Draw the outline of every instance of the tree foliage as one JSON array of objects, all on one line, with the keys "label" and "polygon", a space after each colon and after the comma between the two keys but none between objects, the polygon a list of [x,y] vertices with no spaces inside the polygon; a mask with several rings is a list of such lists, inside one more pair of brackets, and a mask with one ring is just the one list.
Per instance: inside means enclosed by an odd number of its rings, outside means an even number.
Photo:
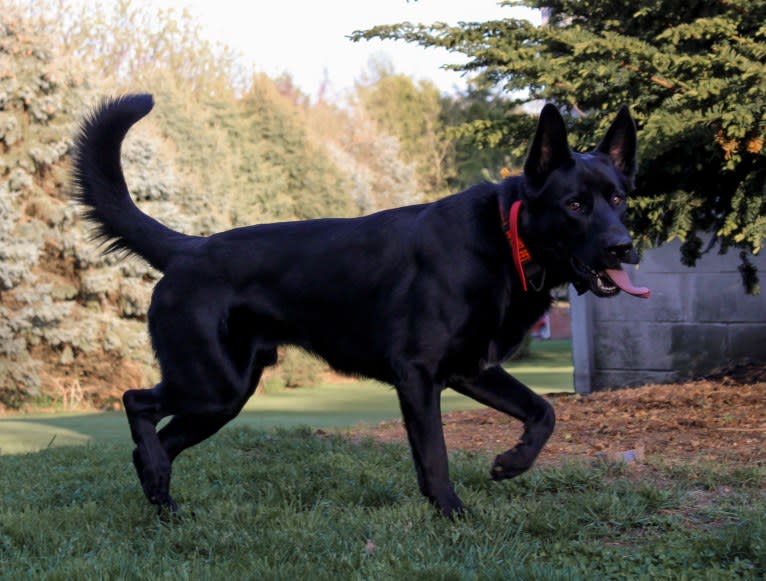
[{"label": "tree foliage", "polygon": [[[620,104],[629,103],[640,128],[641,168],[633,201],[634,233],[645,246],[681,238],[682,262],[692,266],[703,253],[717,246],[722,253],[735,246],[743,252],[743,279],[749,292],[757,292],[757,278],[747,262],[747,252],[759,253],[766,237],[766,151],[764,147],[766,116],[766,0],[523,0],[507,4],[543,9],[544,25],[512,18],[474,23],[381,26],[355,34],[356,40],[374,38],[399,39],[429,47],[438,46],[466,56],[466,63],[449,67],[472,74],[474,85],[512,95],[513,102],[553,101],[570,114],[573,146],[591,148]],[[498,122],[475,123],[468,131],[491,143],[517,153],[527,145],[514,133],[525,125],[518,113]],[[704,232],[713,236],[706,245],[701,238]]]},{"label": "tree foliage", "polygon": [[363,110],[384,132],[394,136],[399,140],[405,161],[414,164],[417,169],[419,185],[425,199],[436,199],[449,193],[447,180],[453,176],[453,169],[450,163],[451,143],[445,133],[442,117],[442,104],[439,91],[433,83],[426,80],[416,81],[405,75],[395,73],[389,64],[377,63],[366,80],[356,86],[356,96]]},{"label": "tree foliage", "polygon": [[152,9],[151,3],[140,0],[118,0],[111,2],[96,0],[44,0],[8,0],[24,10],[27,21],[34,21],[40,30],[55,31],[57,49],[90,63],[101,69],[112,80],[136,85],[142,83],[155,87],[160,83],[172,82],[173,86],[180,87],[204,97],[230,96],[243,85],[248,76],[239,63],[238,54],[226,45],[205,40],[202,34],[202,24],[186,9]]},{"label": "tree foliage", "polygon": [[385,133],[362,107],[347,107],[321,100],[306,110],[309,132],[325,145],[339,168],[348,175],[348,195],[362,214],[370,213],[378,210],[420,202],[422,198],[418,183],[415,165],[404,160],[400,141],[396,136]]},{"label": "tree foliage", "polygon": [[[454,169],[448,179],[448,184],[451,191],[455,192],[464,190],[482,180],[497,180],[513,168],[519,168],[523,163],[523,153],[510,151],[497,146],[497,134],[494,140],[491,134],[491,127],[504,125],[510,115],[512,120],[515,110],[505,99],[499,98],[487,89],[471,89],[459,95],[442,95],[442,119],[445,129],[445,135],[450,141],[451,149],[449,161]],[[532,123],[529,123],[529,134],[533,131]],[[526,115],[521,118],[532,122]]]},{"label": "tree foliage", "polygon": [[455,95],[441,94],[433,83],[425,80],[417,81],[406,75],[395,72],[391,64],[384,62],[373,62],[369,73],[356,85],[355,100],[357,114],[369,118],[381,133],[395,137],[400,146],[402,160],[414,166],[422,200],[433,200],[464,189],[482,180],[498,178],[515,160],[510,153],[487,145],[490,141],[477,137],[481,130],[503,120],[509,114],[505,99],[497,99],[490,91],[479,89]]},{"label": "tree foliage", "polygon": [[[159,275],[140,260],[117,261],[114,256],[104,256],[88,237],[88,227],[69,201],[69,156],[77,126],[92,104],[105,96],[145,89],[155,93],[157,105],[150,116],[131,131],[122,147],[122,160],[130,190],[144,211],[172,227],[191,234],[207,234],[242,224],[331,215],[356,215],[358,211],[347,191],[349,178],[316,136],[310,136],[298,104],[284,96],[271,80],[257,75],[235,88],[228,61],[217,61],[211,47],[193,34],[174,48],[177,57],[155,50],[158,61],[144,68],[129,55],[140,55],[154,36],[123,35],[124,18],[105,19],[98,35],[103,45],[70,33],[66,8],[77,14],[78,4],[34,4],[19,6],[6,2],[0,15],[0,101],[0,291],[0,408],[23,406],[30,402],[110,406],[125,388],[149,385],[157,381],[155,361],[144,325],[152,287]],[[134,22],[149,21],[163,31],[172,25],[170,13],[153,19],[137,12]],[[106,63],[123,63],[112,77]],[[82,16],[97,21],[105,15],[98,12]],[[175,67],[176,58],[187,61],[189,68]],[[220,67],[205,75],[204,67]]]},{"label": "tree foliage", "polygon": [[[247,192],[251,203],[260,207],[260,216],[268,215],[275,219],[306,219],[327,216],[348,216],[357,213],[348,194],[348,179],[334,164],[329,154],[320,146],[312,142],[303,119],[293,103],[279,93],[272,80],[259,74],[253,80],[249,88],[236,105],[221,113],[218,122],[227,128],[231,137],[230,148],[236,152],[239,165],[235,170],[240,192]],[[258,214],[239,212],[245,216],[245,222],[256,222]]]}]

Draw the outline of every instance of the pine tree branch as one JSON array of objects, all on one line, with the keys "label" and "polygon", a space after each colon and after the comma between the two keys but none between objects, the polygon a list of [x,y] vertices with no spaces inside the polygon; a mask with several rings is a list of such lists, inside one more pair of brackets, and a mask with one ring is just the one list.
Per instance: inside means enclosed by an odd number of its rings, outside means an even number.
[{"label": "pine tree branch", "polygon": [[[656,84],[661,86],[667,89],[672,90],[676,88],[677,84],[656,75],[649,75],[648,79]],[[638,66],[627,63],[622,63],[622,67],[643,77],[647,78],[647,75],[644,73],[642,71]]]}]

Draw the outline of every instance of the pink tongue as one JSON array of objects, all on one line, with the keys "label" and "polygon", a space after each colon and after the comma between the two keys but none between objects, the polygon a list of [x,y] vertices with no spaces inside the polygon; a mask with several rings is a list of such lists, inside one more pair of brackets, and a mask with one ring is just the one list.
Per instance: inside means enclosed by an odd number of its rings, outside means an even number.
[{"label": "pink tongue", "polygon": [[625,292],[638,297],[647,299],[650,297],[651,293],[650,289],[643,287],[634,287],[627,273],[620,269],[607,269],[606,273],[617,286]]}]

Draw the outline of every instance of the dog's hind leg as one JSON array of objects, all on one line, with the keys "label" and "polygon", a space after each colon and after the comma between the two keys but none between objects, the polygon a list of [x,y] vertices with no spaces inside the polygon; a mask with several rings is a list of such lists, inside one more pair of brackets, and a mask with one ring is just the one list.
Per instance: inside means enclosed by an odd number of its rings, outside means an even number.
[{"label": "dog's hind leg", "polygon": [[255,389],[260,379],[263,369],[258,367],[251,373],[251,388],[242,396],[229,404],[211,408],[204,413],[183,413],[174,416],[169,423],[160,430],[159,439],[171,463],[184,450],[203,441],[217,432],[227,423],[236,417]]},{"label": "dog's hind leg", "polygon": [[448,460],[442,425],[440,405],[440,390],[428,382],[418,380],[396,387],[416,470],[420,490],[441,512],[444,516],[451,517],[463,511],[463,504],[455,492],[449,479]]},{"label": "dog's hind leg", "polygon": [[169,415],[162,405],[162,383],[151,389],[139,389],[126,391],[123,396],[123,400],[133,440],[136,445],[133,455],[134,466],[147,499],[161,509],[165,508],[174,513],[178,508],[169,493],[171,462],[160,442],[156,430],[157,423],[164,417]]},{"label": "dog's hind leg", "polygon": [[531,467],[555,428],[555,413],[550,403],[510,375],[498,366],[487,369],[471,380],[461,378],[450,383],[453,389],[482,403],[518,419],[524,423],[524,431],[517,445],[495,458],[491,473],[492,479],[499,480],[515,477]]},{"label": "dog's hind leg", "polygon": [[171,462],[183,451],[203,441],[217,432],[238,414],[239,409],[217,413],[195,414],[187,413],[175,415],[159,432],[160,441],[168,458]]}]

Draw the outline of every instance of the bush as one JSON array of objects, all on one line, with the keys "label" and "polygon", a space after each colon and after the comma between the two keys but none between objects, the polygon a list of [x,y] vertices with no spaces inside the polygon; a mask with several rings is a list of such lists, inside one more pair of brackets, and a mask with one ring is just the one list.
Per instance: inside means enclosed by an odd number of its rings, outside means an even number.
[{"label": "bush", "polygon": [[314,386],[319,380],[320,374],[325,368],[325,364],[317,358],[304,350],[293,347],[287,347],[282,354],[277,372],[285,387],[292,388]]}]

